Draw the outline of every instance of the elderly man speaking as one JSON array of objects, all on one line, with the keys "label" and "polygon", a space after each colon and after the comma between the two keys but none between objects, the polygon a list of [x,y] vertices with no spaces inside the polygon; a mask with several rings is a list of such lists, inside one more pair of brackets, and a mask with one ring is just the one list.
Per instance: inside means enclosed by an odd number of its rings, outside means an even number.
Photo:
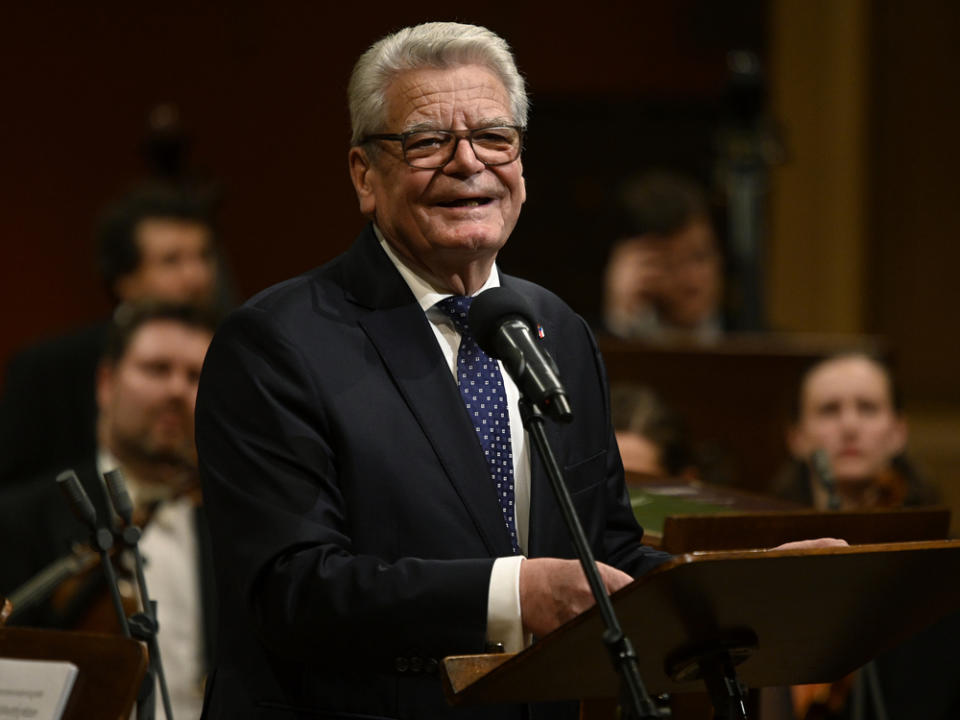
[{"label": "elderly man speaking", "polygon": [[212,527],[222,624],[215,672],[208,681],[205,718],[297,718],[576,717],[576,706],[448,708],[436,668],[439,658],[501,646],[514,652],[593,604],[540,458],[533,454],[518,412],[518,390],[502,367],[479,348],[466,318],[471,299],[491,287],[506,286],[527,299],[542,329],[542,342],[556,360],[576,418],[547,428],[608,590],[614,591],[667,558],[641,545],[642,532],[631,512],[609,417],[605,371],[588,326],[556,296],[534,284],[499,273],[494,260],[514,228],[526,195],[521,157],[528,105],[523,82],[505,41],[485,28],[453,23],[429,23],[401,30],[375,43],[356,63],[348,89],[353,133],[348,165],[362,213],[371,221],[347,252],[328,264],[262,292],[231,316],[216,335],[204,368],[197,407],[197,438],[205,497]]}]

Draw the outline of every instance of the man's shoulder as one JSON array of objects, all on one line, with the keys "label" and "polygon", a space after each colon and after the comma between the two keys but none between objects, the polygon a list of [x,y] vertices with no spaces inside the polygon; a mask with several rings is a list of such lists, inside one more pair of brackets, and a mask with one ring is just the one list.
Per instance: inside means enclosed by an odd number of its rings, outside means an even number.
[{"label": "man's shoulder", "polygon": [[363,267],[369,265],[367,258],[371,252],[380,253],[369,225],[359,235],[348,249],[325,263],[301,274],[267,287],[253,296],[240,307],[241,311],[266,313],[270,315],[280,316],[324,308],[331,309],[342,305],[354,282],[353,277],[357,272],[357,266]]},{"label": "man's shoulder", "polygon": [[245,346],[259,354],[276,354],[281,348],[296,349],[295,353],[314,354],[325,347],[324,354],[329,353],[332,344],[346,329],[354,327],[356,320],[364,311],[351,295],[349,282],[345,281],[343,266],[350,250],[325,264],[261,290],[229,314],[219,327],[207,355],[206,364],[214,363],[224,348]]},{"label": "man's shoulder", "polygon": [[240,309],[252,309],[269,313],[277,313],[296,308],[301,306],[308,301],[311,295],[313,286],[322,279],[322,266],[274,284],[260,291],[243,303]]}]

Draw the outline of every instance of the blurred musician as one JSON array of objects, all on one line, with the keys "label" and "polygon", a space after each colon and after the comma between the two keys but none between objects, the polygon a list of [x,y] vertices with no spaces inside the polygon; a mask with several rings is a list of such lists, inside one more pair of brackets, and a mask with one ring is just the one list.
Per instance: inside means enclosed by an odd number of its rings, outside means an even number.
[{"label": "blurred musician", "polygon": [[[199,375],[215,324],[194,306],[149,304],[126,306],[110,330],[105,357],[97,373],[96,394],[98,406],[98,452],[69,465],[75,469],[97,511],[100,525],[109,523],[111,517],[100,478],[108,469],[122,469],[141,525],[147,525],[140,546],[146,562],[146,583],[158,605],[159,642],[176,717],[198,718],[202,699],[202,679],[209,650],[204,608],[211,602],[212,581],[205,562],[206,530],[198,511],[199,499],[193,416]],[[56,470],[32,483],[4,490],[0,500],[0,547],[17,549],[5,552],[0,567],[0,595],[9,595],[37,573],[84,542],[90,534],[72,514],[54,482]],[[21,603],[34,606],[21,614],[15,608],[10,623],[72,628],[91,621],[99,604],[108,611],[102,614],[112,622],[111,609],[100,580],[99,568],[93,568],[89,580],[62,585],[53,598],[32,598]]]},{"label": "blurred musician", "polygon": [[[802,379],[787,440],[793,457],[792,465],[775,481],[776,493],[786,498],[822,509],[846,509],[928,504],[935,501],[935,493],[920,478],[905,454],[908,432],[900,397],[888,368],[881,362],[862,353],[847,353],[827,358],[812,366]],[[810,461],[818,450],[824,461],[820,467]]]},{"label": "blurred musician", "polygon": [[[888,366],[860,351],[828,357],[812,366],[802,378],[786,440],[794,458],[774,484],[779,496],[822,510],[844,510],[930,504],[936,501],[936,492],[922,480],[906,456],[908,430],[900,395]],[[936,676],[925,669],[924,660],[936,657],[945,648],[934,639],[937,634],[955,634],[960,618],[949,618],[860,670],[834,683],[790,687],[792,717],[801,720],[844,720],[851,717],[874,718],[904,716],[891,712],[905,703],[917,710],[915,717],[956,717],[935,712],[924,714],[920,707],[932,707],[941,701],[944,687],[929,680]],[[925,701],[934,705],[918,705],[915,689],[926,686]],[[913,668],[913,672],[892,672],[896,667]]]}]

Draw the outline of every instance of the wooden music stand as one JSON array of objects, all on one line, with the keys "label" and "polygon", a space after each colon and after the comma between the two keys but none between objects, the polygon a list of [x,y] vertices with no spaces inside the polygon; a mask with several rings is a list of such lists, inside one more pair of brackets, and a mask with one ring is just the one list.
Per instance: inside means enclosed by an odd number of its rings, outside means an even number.
[{"label": "wooden music stand", "polygon": [[[808,550],[767,550],[686,554],[670,561],[612,596],[622,626],[637,648],[641,675],[650,694],[699,691],[702,673],[719,657],[728,657],[736,665],[738,678],[751,688],[834,681],[953,610],[960,609],[960,541],[935,541]],[[449,657],[442,662],[446,690],[451,704],[534,702],[618,697],[619,682],[601,640],[602,624],[596,609],[586,612],[517,655]]]},{"label": "wooden music stand", "polygon": [[944,539],[949,532],[950,510],[944,507],[915,507],[895,509],[867,509],[844,511],[821,511],[809,509],[781,511],[723,512],[711,514],[669,515],[664,519],[661,549],[672,554],[703,550],[730,550],[756,548],[770,548],[789,541],[825,537],[842,538],[852,545]]},{"label": "wooden music stand", "polygon": [[76,664],[79,671],[64,712],[63,720],[124,720],[129,717],[147,667],[147,651],[143,643],[117,635],[111,635],[26,628],[0,627],[0,658],[43,660],[64,660]]}]

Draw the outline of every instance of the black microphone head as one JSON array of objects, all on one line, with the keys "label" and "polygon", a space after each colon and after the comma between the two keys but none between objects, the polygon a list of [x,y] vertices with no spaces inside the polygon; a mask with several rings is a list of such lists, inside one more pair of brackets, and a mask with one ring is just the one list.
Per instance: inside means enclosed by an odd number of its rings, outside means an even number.
[{"label": "black microphone head", "polygon": [[133,505],[121,473],[120,469],[114,469],[104,473],[104,479],[107,487],[110,500],[117,515],[128,525],[132,522]]},{"label": "black microphone head", "polygon": [[533,309],[527,299],[511,289],[504,287],[487,289],[474,298],[469,309],[467,321],[471,330],[479,345],[490,357],[501,359],[494,342],[495,335],[502,322],[512,316],[518,316],[527,322],[532,328],[536,326]]},{"label": "black microphone head", "polygon": [[71,468],[63,471],[57,475],[56,481],[67,500],[72,510],[79,520],[90,529],[95,530],[97,523],[95,510],[76,474]]}]

